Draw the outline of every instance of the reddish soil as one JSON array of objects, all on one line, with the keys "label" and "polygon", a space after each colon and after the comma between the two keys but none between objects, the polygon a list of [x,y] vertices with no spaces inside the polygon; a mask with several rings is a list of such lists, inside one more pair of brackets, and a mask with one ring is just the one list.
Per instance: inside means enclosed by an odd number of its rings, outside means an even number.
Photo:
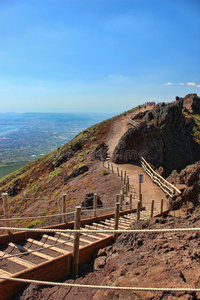
[{"label": "reddish soil", "polygon": [[[189,232],[180,232],[182,233],[147,234],[143,233],[139,234],[123,234],[117,239],[116,243],[98,252],[90,264],[82,266],[80,273],[80,278],[75,281],[69,279],[65,282],[84,284],[145,287],[200,288],[200,252],[199,233]],[[14,300],[50,299],[48,300],[61,299],[75,300],[78,299],[92,299],[96,300],[113,299],[147,299],[156,300],[160,299],[167,300],[181,299],[186,300],[200,298],[200,294],[196,293],[178,292],[152,292],[112,291],[78,288],[45,287],[35,285],[31,285]],[[136,229],[151,228],[200,227],[199,208],[192,215],[187,214],[183,217],[174,217],[170,215],[166,218],[157,218],[146,221],[139,221],[133,224],[132,228]]]}]

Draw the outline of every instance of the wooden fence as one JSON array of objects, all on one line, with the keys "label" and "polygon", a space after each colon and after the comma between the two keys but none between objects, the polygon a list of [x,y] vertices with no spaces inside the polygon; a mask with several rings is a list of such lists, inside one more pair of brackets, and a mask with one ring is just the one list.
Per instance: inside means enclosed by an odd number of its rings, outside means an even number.
[{"label": "wooden fence", "polygon": [[181,191],[172,184],[170,183],[166,180],[160,175],[153,170],[153,169],[142,156],[141,159],[141,165],[144,170],[154,183],[156,183],[163,191],[165,193],[169,196],[172,197],[176,192],[179,194],[181,194]]},{"label": "wooden fence", "polygon": [[139,125],[141,123],[139,123],[135,121],[130,118],[128,120],[129,124],[130,124],[135,127]]}]

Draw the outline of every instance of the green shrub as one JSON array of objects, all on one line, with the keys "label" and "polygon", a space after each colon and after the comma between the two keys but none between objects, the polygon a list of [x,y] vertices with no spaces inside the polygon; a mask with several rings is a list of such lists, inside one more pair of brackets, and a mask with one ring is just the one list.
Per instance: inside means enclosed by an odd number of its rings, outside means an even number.
[{"label": "green shrub", "polygon": [[108,174],[106,170],[104,170],[106,169],[102,170],[102,175],[107,175]]},{"label": "green shrub", "polygon": [[41,224],[44,222],[40,220],[36,220],[27,225],[27,228],[32,228],[36,226],[37,224]]},{"label": "green shrub", "polygon": [[53,196],[56,197],[58,196],[59,192],[57,192],[59,191],[55,192]]}]

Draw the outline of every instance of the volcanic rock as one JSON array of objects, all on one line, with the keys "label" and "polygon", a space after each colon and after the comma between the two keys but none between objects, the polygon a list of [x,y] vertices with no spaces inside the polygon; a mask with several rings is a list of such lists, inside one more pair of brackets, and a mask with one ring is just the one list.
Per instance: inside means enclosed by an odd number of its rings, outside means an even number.
[{"label": "volcanic rock", "polygon": [[103,142],[101,142],[95,149],[92,154],[93,158],[102,161],[106,160],[108,150],[108,146]]},{"label": "volcanic rock", "polygon": [[[179,175],[176,171],[176,183],[185,185],[185,187],[183,190],[182,195],[172,197],[172,208],[175,209],[180,208],[180,206],[184,203],[192,203],[192,207],[190,204],[189,211],[191,212],[194,208],[200,204],[200,161],[195,164],[187,166],[186,168],[182,170]],[[171,175],[166,179],[170,182],[173,183],[174,180],[172,175]]]},{"label": "volcanic rock", "polygon": [[[94,201],[94,193],[88,193],[87,195],[86,193],[85,199],[82,203],[82,208],[86,208],[93,209]],[[99,196],[97,196],[97,207],[101,207],[103,206],[102,201],[101,201]]]},{"label": "volcanic rock", "polygon": [[53,163],[52,168],[53,169],[58,167],[65,162],[69,160],[68,159],[72,157],[74,153],[82,149],[82,144],[79,142],[78,142],[73,145],[71,145],[70,149],[68,149],[60,151],[60,152]]},{"label": "volcanic rock", "polygon": [[200,160],[200,145],[193,141],[191,134],[194,124],[194,118],[186,119],[182,112],[183,106],[183,99],[179,99],[178,101],[167,105],[164,103],[157,104],[154,109],[146,114],[139,125],[135,128],[131,128],[122,136],[114,150],[113,157],[113,161],[116,163],[123,163],[140,161],[141,156],[144,156],[149,163],[155,168],[158,169],[161,165],[164,169],[164,176],[168,177],[174,168],[179,172],[187,166],[187,165],[195,163],[195,160]]},{"label": "volcanic rock", "polygon": [[65,183],[71,178],[73,178],[85,173],[85,171],[86,173],[89,169],[87,165],[83,165],[73,170],[73,172],[69,175],[65,174],[64,177],[64,183]]},{"label": "volcanic rock", "polygon": [[14,197],[12,196],[16,196],[21,190],[21,179],[18,179],[14,181],[12,187],[9,187],[7,191],[8,195]]},{"label": "volcanic rock", "polygon": [[194,113],[200,113],[200,98],[196,96],[198,95],[196,94],[189,94],[184,97],[183,106]]},{"label": "volcanic rock", "polygon": [[133,120],[137,119],[141,119],[145,116],[148,111],[149,113],[149,110],[142,112],[140,112],[131,118]]}]

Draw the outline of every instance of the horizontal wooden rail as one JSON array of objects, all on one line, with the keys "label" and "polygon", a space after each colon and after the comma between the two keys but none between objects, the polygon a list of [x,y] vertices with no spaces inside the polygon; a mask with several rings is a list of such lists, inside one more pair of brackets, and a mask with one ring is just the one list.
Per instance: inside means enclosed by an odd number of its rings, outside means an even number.
[{"label": "horizontal wooden rail", "polygon": [[141,165],[144,170],[151,179],[154,182],[162,189],[164,193],[171,197],[175,194],[176,191],[179,194],[181,194],[181,191],[174,186],[174,185],[170,183],[160,175],[153,170],[153,169],[142,156],[141,159]]},{"label": "horizontal wooden rail", "polygon": [[135,121],[130,118],[128,120],[129,124],[131,124],[133,126],[138,126],[139,124],[139,123]]}]

